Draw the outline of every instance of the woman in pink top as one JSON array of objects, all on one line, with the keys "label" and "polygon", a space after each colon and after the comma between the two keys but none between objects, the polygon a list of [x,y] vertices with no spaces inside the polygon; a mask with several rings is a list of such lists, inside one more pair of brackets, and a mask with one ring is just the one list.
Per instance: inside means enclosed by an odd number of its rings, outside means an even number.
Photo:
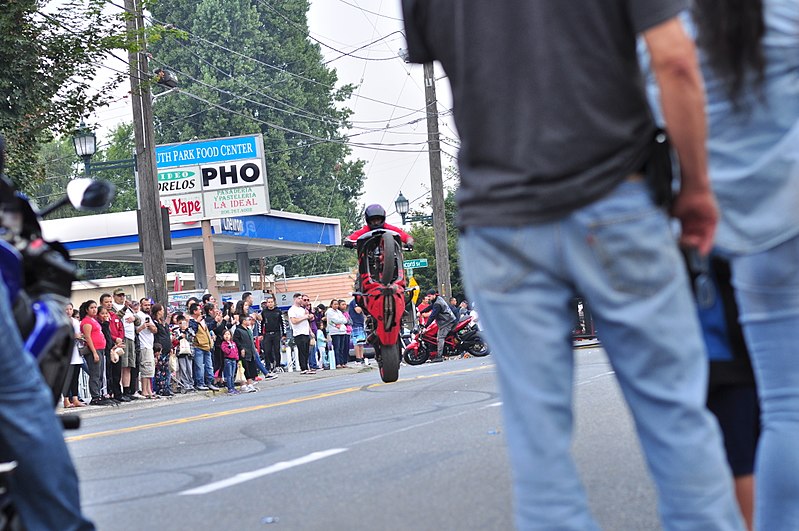
[{"label": "woman in pink top", "polygon": [[100,324],[97,318],[97,303],[92,300],[88,300],[81,305],[79,312],[81,320],[80,324],[86,345],[85,359],[89,368],[89,389],[91,397],[90,405],[108,405],[111,403],[104,399],[101,393],[101,360],[100,353],[106,348],[106,341]]}]

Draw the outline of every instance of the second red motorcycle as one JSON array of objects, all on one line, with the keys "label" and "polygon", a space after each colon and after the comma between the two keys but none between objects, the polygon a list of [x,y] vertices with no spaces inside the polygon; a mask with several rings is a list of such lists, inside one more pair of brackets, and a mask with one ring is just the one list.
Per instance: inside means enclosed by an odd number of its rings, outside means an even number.
[{"label": "second red motorcycle", "polygon": [[[470,316],[459,322],[449,333],[445,341],[444,356],[459,356],[467,353],[476,357],[481,357],[489,354],[490,350],[485,342],[481,338],[476,324]],[[434,322],[422,332],[420,328],[414,330],[411,342],[404,348],[403,359],[409,365],[420,365],[429,360],[431,353],[435,354],[437,350],[437,341],[438,325]]]}]

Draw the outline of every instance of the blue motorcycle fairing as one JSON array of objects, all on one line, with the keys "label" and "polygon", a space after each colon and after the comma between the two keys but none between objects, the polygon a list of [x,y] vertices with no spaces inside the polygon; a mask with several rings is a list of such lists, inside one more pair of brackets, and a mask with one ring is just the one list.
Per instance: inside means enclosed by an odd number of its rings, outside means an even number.
[{"label": "blue motorcycle fairing", "polygon": [[10,244],[4,240],[0,239],[0,273],[8,289],[12,308],[22,287],[22,256],[20,252]]}]

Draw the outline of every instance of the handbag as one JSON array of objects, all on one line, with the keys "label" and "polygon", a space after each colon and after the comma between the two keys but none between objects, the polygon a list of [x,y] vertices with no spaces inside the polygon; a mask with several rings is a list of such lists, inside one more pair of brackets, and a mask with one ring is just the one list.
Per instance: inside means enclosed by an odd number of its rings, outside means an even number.
[{"label": "handbag", "polygon": [[235,383],[241,384],[245,384],[247,380],[245,374],[244,367],[243,369],[243,365],[241,362],[237,363],[237,369],[235,377]]},{"label": "handbag", "polygon": [[181,338],[179,342],[179,355],[189,355],[192,353],[192,349],[191,345],[187,339]]},{"label": "handbag", "polygon": [[87,345],[84,339],[76,339],[75,342],[80,356],[85,358],[86,354],[88,351]]}]

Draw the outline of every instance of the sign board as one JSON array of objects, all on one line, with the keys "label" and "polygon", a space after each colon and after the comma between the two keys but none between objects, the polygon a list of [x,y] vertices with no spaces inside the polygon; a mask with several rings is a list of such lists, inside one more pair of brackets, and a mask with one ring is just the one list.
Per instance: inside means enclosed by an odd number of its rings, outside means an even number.
[{"label": "sign board", "polygon": [[194,222],[209,219],[269,213],[268,185],[264,160],[262,134],[206,140],[156,146],[156,155],[159,193],[162,205],[170,210],[170,222]]},{"label": "sign board", "polygon": [[406,269],[410,269],[423,268],[428,267],[428,261],[425,257],[420,259],[404,260],[403,263],[403,267]]}]

